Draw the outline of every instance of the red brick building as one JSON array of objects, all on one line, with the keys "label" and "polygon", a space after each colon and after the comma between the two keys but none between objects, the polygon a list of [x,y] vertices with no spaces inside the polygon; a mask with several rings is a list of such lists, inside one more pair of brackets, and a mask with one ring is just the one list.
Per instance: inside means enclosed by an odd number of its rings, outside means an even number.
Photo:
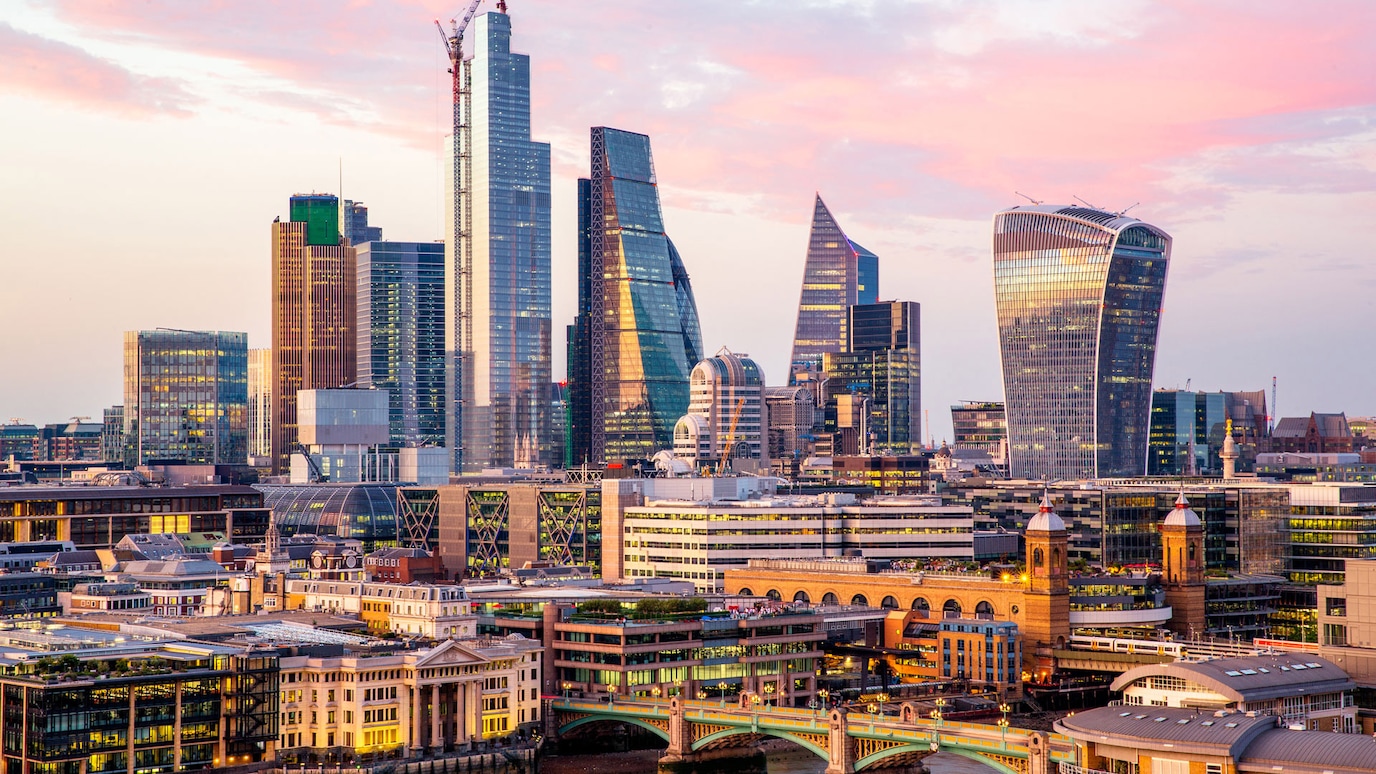
[{"label": "red brick building", "polygon": [[368,576],[375,581],[405,584],[413,582],[430,583],[444,578],[440,558],[420,548],[384,548],[367,555],[364,559],[364,567]]}]

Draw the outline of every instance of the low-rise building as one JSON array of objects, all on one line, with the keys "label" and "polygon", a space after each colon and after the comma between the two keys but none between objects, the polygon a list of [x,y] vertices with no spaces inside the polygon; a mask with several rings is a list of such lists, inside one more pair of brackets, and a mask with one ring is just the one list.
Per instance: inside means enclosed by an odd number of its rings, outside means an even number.
[{"label": "low-rise building", "polygon": [[288,609],[299,609],[357,616],[373,632],[391,632],[433,639],[474,637],[476,630],[476,617],[472,614],[471,605],[462,587],[448,584],[401,584],[353,580],[291,579],[285,581]]},{"label": "low-rise building", "polygon": [[217,532],[239,543],[263,540],[271,516],[262,494],[250,486],[210,485],[151,487],[93,486],[84,487],[39,485],[0,488],[0,542],[29,541],[71,541],[78,549],[109,549],[128,534]]},{"label": "low-rise building", "polygon": [[131,582],[78,583],[69,594],[66,609],[70,614],[79,614],[89,612],[147,613],[152,605],[154,597]]},{"label": "low-rise building", "polygon": [[1356,730],[1356,707],[1353,698],[1354,681],[1336,665],[1320,657],[1290,653],[1277,653],[1242,657],[1170,662],[1136,667],[1123,673],[1114,680],[1111,689],[1122,692],[1124,707],[1178,707],[1210,712],[1220,710],[1248,713],[1261,713],[1277,717],[1284,726],[1350,733]]},{"label": "low-rise building", "polygon": [[443,579],[444,571],[439,557],[421,548],[385,548],[364,556],[364,568],[369,578],[374,581],[407,584],[414,582],[430,583],[438,579]]},{"label": "low-rise building", "polygon": [[540,720],[541,644],[513,635],[507,638],[447,641],[427,650],[385,653],[337,651],[334,655],[285,655],[281,661],[281,719],[279,748],[285,761],[340,760],[345,756],[399,751],[407,756],[458,750],[472,740],[486,740],[532,730]]}]

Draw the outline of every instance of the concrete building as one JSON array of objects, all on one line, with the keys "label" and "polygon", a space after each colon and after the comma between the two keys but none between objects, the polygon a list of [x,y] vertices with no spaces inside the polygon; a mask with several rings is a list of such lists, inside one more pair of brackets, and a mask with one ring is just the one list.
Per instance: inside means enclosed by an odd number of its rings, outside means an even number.
[{"label": "concrete building", "polygon": [[745,354],[736,354],[723,347],[715,356],[697,363],[690,374],[688,413],[679,419],[674,428],[673,451],[675,456],[691,465],[694,470],[712,466],[729,467],[737,472],[757,470],[767,463],[767,445],[765,433],[764,376],[758,365]]},{"label": "concrete building", "polygon": [[289,468],[289,457],[297,446],[297,391],[336,388],[356,381],[356,250],[340,232],[341,222],[339,200],[335,195],[294,195],[289,202],[289,220],[276,219],[272,225],[272,312],[272,368],[274,409],[272,419],[272,473],[285,474]]},{"label": "concrete building", "polygon": [[1192,708],[1109,706],[1077,712],[1054,723],[1056,731],[1073,739],[1077,763],[1061,764],[1064,774],[1091,774],[1125,772],[1161,774],[1267,774],[1359,774],[1370,771],[1374,743],[1364,735],[1286,730],[1272,715],[1219,711],[1208,715]]},{"label": "concrete building", "polygon": [[68,595],[68,604],[64,606],[67,613],[76,614],[91,612],[102,612],[129,613],[146,615],[152,605],[153,595],[140,589],[136,583],[128,582],[77,583]]},{"label": "concrete building", "polygon": [[473,484],[432,487],[404,487],[399,492],[400,543],[427,548],[440,558],[445,579],[493,576],[506,573],[527,563],[549,562],[554,564],[587,566],[596,572],[601,568],[603,552],[602,492],[596,487],[572,484]]},{"label": "concrete building", "polygon": [[254,542],[264,537],[271,516],[262,494],[251,486],[215,485],[148,487],[103,486],[67,487],[41,485],[0,488],[0,542],[29,541],[71,541],[77,549],[110,549],[127,534],[218,532],[237,542]]},{"label": "concrete building", "polygon": [[373,631],[410,635],[430,639],[465,638],[475,636],[476,621],[462,587],[449,584],[407,584],[342,579],[309,578],[305,579],[288,579],[285,583],[288,609],[298,609],[358,617]]},{"label": "concrete building", "polygon": [[1132,217],[1086,207],[1037,204],[1010,208],[995,215],[993,242],[994,281],[1009,437],[1010,476],[1051,481],[1142,475],[1146,470],[1152,378],[1163,297],[1172,238],[1161,229]]},{"label": "concrete building", "polygon": [[815,399],[811,390],[804,386],[766,387],[764,393],[767,427],[767,454],[775,473],[791,479],[796,477],[803,460],[811,456],[815,441],[816,411]]},{"label": "concrete building", "polygon": [[443,577],[443,567],[439,557],[421,548],[383,548],[364,556],[364,569],[369,579],[374,581],[407,584],[414,582],[429,583]]},{"label": "concrete building", "polygon": [[973,515],[967,508],[940,505],[936,498],[877,498],[861,501],[851,495],[788,496],[771,494],[744,500],[710,500],[646,499],[643,505],[625,508],[621,515],[625,551],[623,578],[659,577],[691,580],[700,591],[720,591],[726,569],[746,566],[752,558],[819,558],[861,555],[873,559],[936,557],[972,560],[974,552]]},{"label": "concrete building", "polygon": [[1299,725],[1307,729],[1351,733],[1355,731],[1357,710],[1351,694],[1356,684],[1341,668],[1319,657],[1290,653],[1279,653],[1236,658],[1218,658],[1200,661],[1179,661],[1133,668],[1119,675],[1112,684],[1112,690],[1123,692],[1123,707],[1179,707],[1211,712],[1225,710],[1243,713],[1260,713],[1276,717],[1283,726]]},{"label": "concrete building", "polygon": [[281,658],[279,753],[284,762],[304,762],[308,759],[341,761],[347,756],[396,752],[406,758],[464,750],[471,741],[494,739],[535,728],[540,719],[541,644],[517,637],[497,640],[485,639],[448,640],[431,649],[390,653],[342,652],[330,655],[286,655]]},{"label": "concrete building", "polygon": [[1344,581],[1340,584],[1325,584],[1317,586],[1317,653],[1347,672],[1363,689],[1376,689],[1376,559],[1350,559],[1345,562]]}]

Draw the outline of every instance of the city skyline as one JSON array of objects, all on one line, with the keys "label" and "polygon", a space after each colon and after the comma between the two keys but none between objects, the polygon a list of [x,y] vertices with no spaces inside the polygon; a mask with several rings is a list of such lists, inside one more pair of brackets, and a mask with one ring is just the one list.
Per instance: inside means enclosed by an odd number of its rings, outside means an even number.
[{"label": "city skyline", "polygon": [[[1001,398],[987,227],[994,212],[1018,203],[1013,191],[1062,202],[1077,194],[1113,211],[1143,201],[1133,213],[1172,232],[1177,245],[1154,385],[1252,391],[1280,376],[1279,416],[1328,411],[1373,414],[1370,360],[1340,354],[1363,351],[1361,303],[1376,283],[1354,227],[1373,207],[1370,117],[1376,89],[1364,76],[1376,56],[1362,45],[1376,21],[1365,4],[1331,3],[1319,14],[1280,4],[1186,11],[1166,3],[1057,3],[1032,14],[1006,4],[965,11],[919,5],[791,6],[559,4],[512,0],[520,50],[533,56],[533,134],[553,144],[554,321],[559,328],[575,311],[575,186],[589,125],[619,125],[655,138],[667,229],[690,262],[704,322],[704,347],[750,351],[776,383],[785,372],[807,234],[805,204],[823,190],[839,221],[885,260],[883,297],[924,303],[933,335],[924,344],[926,406]],[[316,8],[223,8],[190,14],[69,4],[19,5],[0,29],[0,68],[12,142],[2,159],[13,174],[0,196],[14,223],[12,253],[53,259],[7,261],[0,324],[17,331],[55,300],[67,304],[67,320],[0,343],[0,363],[13,372],[51,375],[5,388],[0,410],[38,424],[98,411],[119,399],[119,332],[163,326],[247,331],[254,348],[269,342],[267,221],[287,194],[314,188],[366,203],[394,239],[426,241],[443,237],[440,156],[449,94],[432,21],[458,12],[446,5],[366,7],[329,15]],[[49,203],[80,185],[92,205],[76,223]],[[931,415],[935,441],[950,434],[945,410]],[[555,332],[553,374],[563,373],[563,345]],[[192,236],[214,230],[216,240],[187,252]],[[1122,88],[1088,93],[1086,75]],[[1130,110],[1114,94],[1128,94],[1152,110]],[[195,292],[203,283],[217,288],[211,304]],[[843,62],[825,52],[860,52]]]}]

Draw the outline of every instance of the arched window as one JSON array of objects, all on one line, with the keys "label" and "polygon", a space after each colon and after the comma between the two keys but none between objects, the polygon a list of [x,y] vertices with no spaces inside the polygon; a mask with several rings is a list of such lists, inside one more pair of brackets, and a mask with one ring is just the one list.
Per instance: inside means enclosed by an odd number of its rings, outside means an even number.
[{"label": "arched window", "polygon": [[1038,547],[1039,548],[1034,549],[1033,556],[1033,562],[1035,566],[1039,567],[1043,565],[1044,561],[1044,555],[1042,549]]},{"label": "arched window", "polygon": [[1196,559],[1196,555],[1197,545],[1195,542],[1191,541],[1188,546],[1188,552],[1189,558],[1192,562]]},{"label": "arched window", "polygon": [[798,602],[805,603],[810,603],[810,598],[807,592],[801,590],[794,594],[793,600],[796,604]]},{"label": "arched window", "polygon": [[869,604],[865,595],[861,594],[856,594],[851,598],[850,604],[868,606]]},{"label": "arched window", "polygon": [[776,589],[769,589],[766,593],[767,598],[773,601],[781,601],[782,597],[781,593]]},{"label": "arched window", "polygon": [[930,604],[924,597],[916,597],[911,604],[911,610],[926,613],[930,611]]},{"label": "arched window", "polygon": [[978,602],[975,611],[977,615],[986,615],[992,617],[995,611],[993,605],[987,601],[983,600]]},{"label": "arched window", "polygon": [[835,605],[839,604],[839,600],[835,594],[831,592],[826,592],[823,597],[822,602],[823,605]]},{"label": "arched window", "polygon": [[738,595],[743,596],[753,596],[754,594],[752,590],[748,587],[744,587],[739,590]]},{"label": "arched window", "polygon": [[958,600],[951,598],[944,603],[943,609],[944,617],[950,618],[953,617],[960,617],[962,614],[962,606]]},{"label": "arched window", "polygon": [[883,609],[894,610],[900,608],[896,598],[890,595],[891,596],[885,596],[881,602],[881,606]]}]

